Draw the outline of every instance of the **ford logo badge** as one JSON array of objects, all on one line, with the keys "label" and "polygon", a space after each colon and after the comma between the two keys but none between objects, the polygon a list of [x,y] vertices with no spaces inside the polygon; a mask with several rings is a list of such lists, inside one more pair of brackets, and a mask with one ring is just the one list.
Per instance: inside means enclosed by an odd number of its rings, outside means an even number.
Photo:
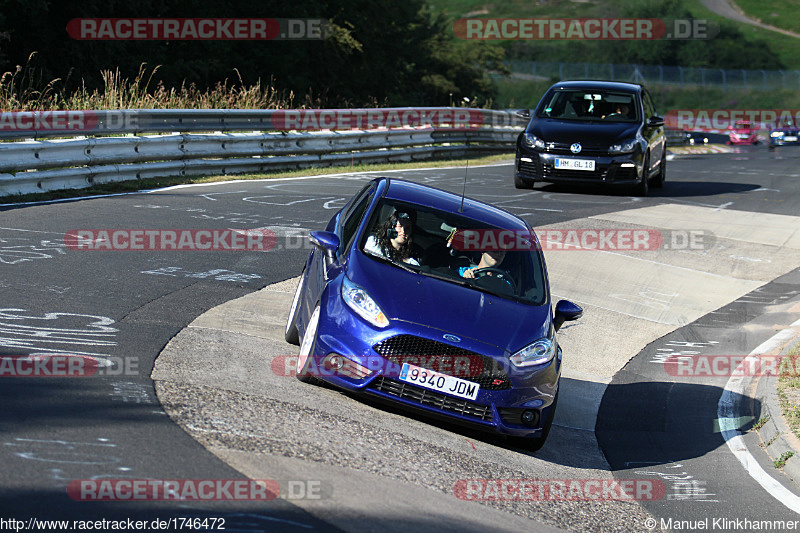
[{"label": "ford logo badge", "polygon": [[581,152],[582,148],[581,144],[579,143],[573,143],[570,147],[571,152],[575,154],[577,154]]},{"label": "ford logo badge", "polygon": [[461,339],[457,336],[449,334],[447,334],[443,336],[444,339],[449,341],[452,342],[461,342]]}]

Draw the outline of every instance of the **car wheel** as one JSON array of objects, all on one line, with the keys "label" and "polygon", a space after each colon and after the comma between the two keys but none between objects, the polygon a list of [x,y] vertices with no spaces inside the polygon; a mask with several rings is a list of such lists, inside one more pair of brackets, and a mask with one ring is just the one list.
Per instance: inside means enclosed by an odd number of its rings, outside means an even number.
[{"label": "car wheel", "polygon": [[660,166],[659,171],[656,177],[653,181],[652,186],[655,188],[663,188],[666,178],[666,153],[663,153]]},{"label": "car wheel", "polygon": [[310,318],[301,344],[296,367],[296,376],[298,380],[305,382],[310,382],[313,378],[313,373],[309,372],[310,365],[313,358],[312,355],[316,339],[319,321],[320,310],[320,306],[317,305]]},{"label": "car wheel", "polygon": [[299,304],[302,293],[304,277],[304,271],[303,269],[290,309],[285,331],[285,338],[286,342],[296,345],[300,345],[299,334],[297,327],[297,320],[299,312]]},{"label": "car wheel", "polygon": [[534,180],[526,180],[516,175],[515,172],[514,180],[514,184],[517,189],[532,189],[534,186]]},{"label": "car wheel", "polygon": [[643,175],[640,183],[636,187],[636,191],[638,196],[647,197],[649,190],[649,164],[650,156],[649,151],[645,156],[643,164]]}]

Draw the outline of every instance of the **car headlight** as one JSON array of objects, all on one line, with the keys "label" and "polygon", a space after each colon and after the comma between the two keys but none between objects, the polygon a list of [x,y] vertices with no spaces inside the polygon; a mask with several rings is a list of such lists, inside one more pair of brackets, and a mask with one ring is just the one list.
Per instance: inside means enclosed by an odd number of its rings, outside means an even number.
[{"label": "car headlight", "polygon": [[510,361],[517,367],[525,367],[543,364],[548,362],[553,359],[557,349],[557,344],[555,340],[555,336],[540,339],[528,345],[511,356]]},{"label": "car headlight", "polygon": [[389,320],[379,306],[365,290],[352,282],[344,276],[341,290],[342,296],[346,304],[355,312],[360,316],[375,326],[382,328],[388,326]]},{"label": "car headlight", "polygon": [[771,138],[772,137],[782,137],[784,136],[784,132],[780,131],[774,131],[770,133]]},{"label": "car headlight", "polygon": [[623,142],[614,144],[609,147],[609,154],[618,154],[629,153],[635,151],[638,142],[636,139],[632,139]]},{"label": "car headlight", "polygon": [[529,147],[538,149],[543,150],[545,149],[545,142],[541,139],[536,136],[531,134],[525,133],[523,136],[523,144]]}]

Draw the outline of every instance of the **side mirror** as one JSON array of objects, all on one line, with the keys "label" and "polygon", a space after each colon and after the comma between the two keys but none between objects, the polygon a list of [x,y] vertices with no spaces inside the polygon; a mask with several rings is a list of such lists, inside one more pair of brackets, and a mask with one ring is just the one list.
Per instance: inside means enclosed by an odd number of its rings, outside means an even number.
[{"label": "side mirror", "polygon": [[562,326],[565,321],[572,321],[581,317],[583,313],[583,309],[579,306],[568,300],[560,300],[556,305],[553,322],[553,325],[556,331]]},{"label": "side mirror", "polygon": [[309,237],[311,244],[324,252],[330,264],[331,263],[335,262],[335,254],[340,245],[340,239],[335,233],[323,231],[311,231]]},{"label": "side mirror", "polygon": [[650,127],[659,127],[664,126],[665,122],[665,118],[658,116],[652,116],[649,120],[647,124]]}]

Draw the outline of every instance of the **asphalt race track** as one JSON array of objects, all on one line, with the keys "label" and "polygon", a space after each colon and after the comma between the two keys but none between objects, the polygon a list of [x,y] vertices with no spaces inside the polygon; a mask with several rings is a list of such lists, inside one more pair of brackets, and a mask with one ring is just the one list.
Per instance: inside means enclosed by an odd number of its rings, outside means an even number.
[{"label": "asphalt race track", "polygon": [[[545,251],[554,297],[572,299],[586,308],[583,319],[565,326],[558,335],[565,352],[561,399],[549,442],[536,455],[494,438],[409,415],[282,375],[278,362],[298,352],[282,341],[282,326],[307,249],[302,234],[320,228],[371,175],[367,174],[224,183],[49,204],[0,207],[0,355],[71,354],[108,361],[93,377],[2,377],[0,519],[147,520],[178,518],[224,518],[226,531],[301,531],[438,530],[647,531],[648,519],[656,519],[656,529],[672,521],[728,519],[714,530],[736,530],[735,520],[800,520],[800,514],[768,493],[742,466],[725,441],[719,403],[729,378],[674,376],[669,357],[749,354],[800,319],[800,151],[789,148],[770,152],[759,146],[727,154],[679,156],[669,162],[666,187],[645,198],[627,197],[628,191],[541,185],[532,191],[514,189],[509,163],[468,169],[467,195],[496,204],[523,217],[549,238],[570,230],[655,229],[664,241],[651,249],[576,250],[553,245]],[[455,484],[464,479],[599,480],[658,480],[665,492],[654,501],[462,501],[452,495]],[[243,480],[247,478],[278,481],[281,496],[271,501],[83,501],[66,487],[75,480]],[[68,232],[109,229],[232,229],[268,228],[278,236],[271,251],[77,250]],[[464,168],[392,172],[396,176],[462,192]],[[743,436],[751,457],[778,483],[798,495],[797,486],[773,466],[750,432]],[[749,393],[740,398],[736,430],[745,433],[760,416],[759,400]]]}]

